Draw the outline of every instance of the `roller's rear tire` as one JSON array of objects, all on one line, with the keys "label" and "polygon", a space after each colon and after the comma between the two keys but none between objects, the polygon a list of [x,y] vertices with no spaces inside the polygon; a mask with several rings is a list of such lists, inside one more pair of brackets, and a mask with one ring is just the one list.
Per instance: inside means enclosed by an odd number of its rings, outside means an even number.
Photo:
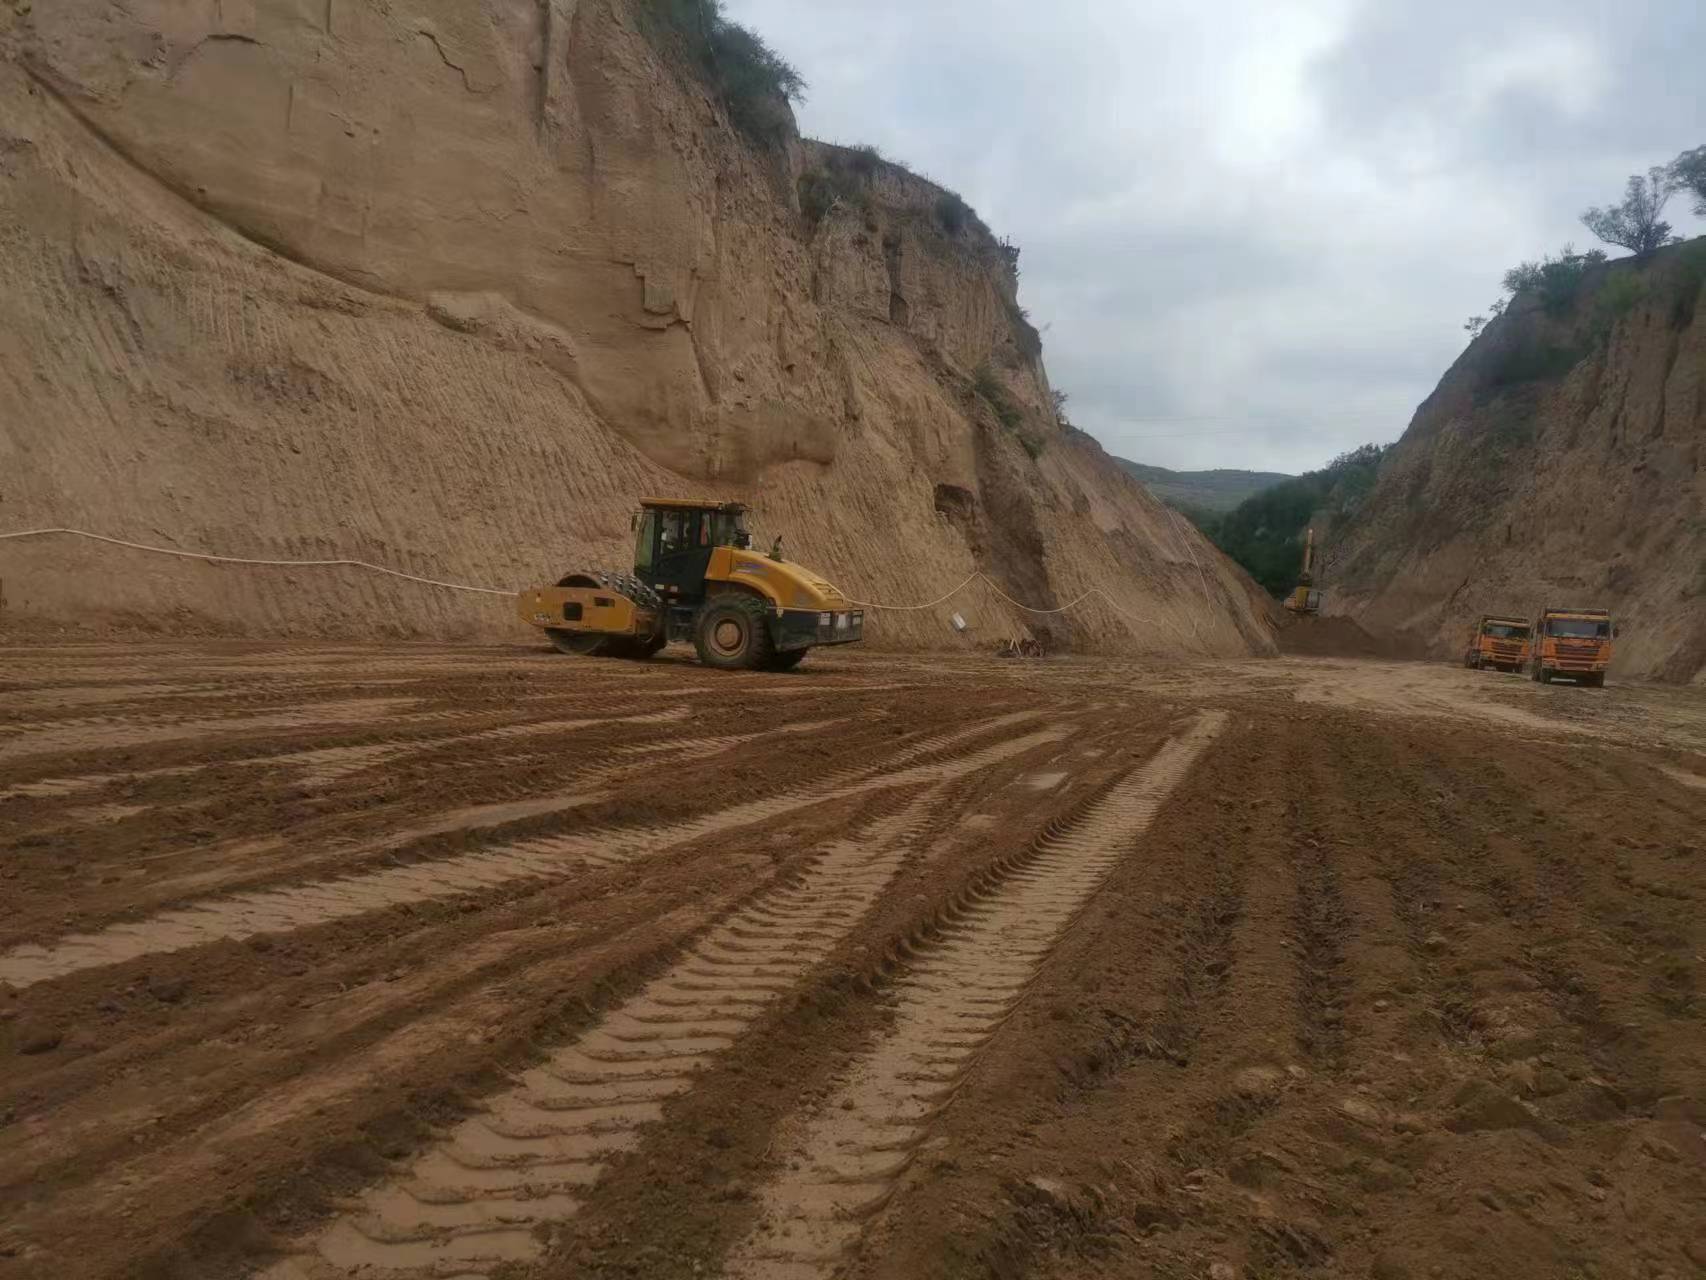
[{"label": "roller's rear tire", "polygon": [[610,652],[613,637],[597,632],[580,632],[551,628],[545,632],[555,647],[560,652],[577,656],[602,656]]},{"label": "roller's rear tire", "polygon": [[771,666],[774,653],[767,617],[768,607],[757,597],[734,592],[724,592],[712,597],[700,611],[695,623],[694,642],[700,660],[707,666],[728,670],[742,669],[759,670]]}]

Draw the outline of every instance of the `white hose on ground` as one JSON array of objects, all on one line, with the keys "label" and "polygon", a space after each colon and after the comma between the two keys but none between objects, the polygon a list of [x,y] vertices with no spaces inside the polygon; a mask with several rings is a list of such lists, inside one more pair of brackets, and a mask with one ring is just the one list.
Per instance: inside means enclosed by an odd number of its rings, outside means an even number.
[{"label": "white hose on ground", "polygon": [[516,591],[454,583],[410,574],[367,562],[352,559],[296,560],[261,559],[192,552],[143,544],[72,528],[45,528],[0,534],[0,540],[55,535],[71,535],[151,553],[218,563],[296,568],[307,567],[355,567],[427,585],[465,592],[507,596],[514,596]]},{"label": "white hose on ground", "polygon": [[[216,563],[289,568],[322,567],[354,567],[444,589],[483,594],[513,596],[514,590],[467,585],[414,575],[365,561],[344,558],[306,560],[249,558],[179,550],[140,543],[73,528],[56,527],[0,533],[0,540],[60,535],[74,536],[150,553]],[[1013,598],[980,570],[974,573],[948,592],[928,602],[908,605],[883,604],[849,599],[849,603],[865,609],[900,612],[922,611],[943,604],[980,579],[999,597],[1017,609],[1036,615],[1052,615],[1068,612],[1093,597],[1099,597],[1115,613],[1134,621],[1147,624],[1153,621],[1122,609],[1100,587],[1093,587],[1065,605],[1051,608],[1032,607]]]}]

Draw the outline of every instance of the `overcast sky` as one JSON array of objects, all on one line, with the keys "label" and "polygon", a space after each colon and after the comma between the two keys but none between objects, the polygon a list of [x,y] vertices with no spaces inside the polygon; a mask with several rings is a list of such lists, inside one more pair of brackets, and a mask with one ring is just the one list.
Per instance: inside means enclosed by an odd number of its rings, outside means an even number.
[{"label": "overcast sky", "polygon": [[[1050,379],[1070,395],[1069,415],[1119,456],[1175,467],[1310,468],[1361,442],[1394,440],[1466,341],[1461,322],[1496,299],[1504,269],[1568,242],[1594,243],[1576,218],[1583,206],[1616,200],[1628,175],[1706,141],[1701,73],[1706,27],[1702,0],[918,0],[724,0],[728,15],[753,27],[802,70],[811,88],[798,116],[807,135],[868,144],[966,196],[994,230],[1021,245],[1021,300],[1043,332]],[[1706,232],[1682,197],[1668,211],[1682,233]]]}]

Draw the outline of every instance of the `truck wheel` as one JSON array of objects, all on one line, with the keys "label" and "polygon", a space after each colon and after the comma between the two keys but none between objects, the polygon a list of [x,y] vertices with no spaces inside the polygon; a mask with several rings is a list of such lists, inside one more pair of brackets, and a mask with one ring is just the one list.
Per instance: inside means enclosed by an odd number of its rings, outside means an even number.
[{"label": "truck wheel", "polygon": [[802,662],[808,652],[807,648],[775,652],[769,663],[768,669],[775,671],[786,671],[794,669]]},{"label": "truck wheel", "polygon": [[1538,674],[1538,679],[1541,684],[1549,685],[1552,681],[1553,677],[1553,673],[1549,668],[1541,667]]},{"label": "truck wheel", "polygon": [[1603,688],[1605,676],[1603,672],[1583,676],[1580,682],[1588,687],[1599,688]]},{"label": "truck wheel", "polygon": [[695,622],[694,641],[700,660],[709,666],[721,669],[762,669],[771,663],[773,649],[764,602],[755,597],[733,592],[725,592],[712,597],[702,609]]}]

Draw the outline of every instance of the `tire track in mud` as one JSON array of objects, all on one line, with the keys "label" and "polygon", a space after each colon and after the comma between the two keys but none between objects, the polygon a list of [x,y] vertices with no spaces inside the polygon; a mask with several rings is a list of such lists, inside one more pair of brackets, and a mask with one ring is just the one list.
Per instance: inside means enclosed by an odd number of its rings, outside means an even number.
[{"label": "tire track in mud", "polygon": [[151,717],[144,724],[129,724],[109,718],[96,717],[37,732],[25,731],[0,742],[0,763],[62,753],[143,746],[223,734],[310,728],[325,724],[356,723],[385,717],[401,705],[419,701],[412,697],[364,699],[320,704],[275,714],[196,718],[164,723]]},{"label": "tire track in mud", "polygon": [[789,1280],[830,1275],[862,1231],[864,1219],[884,1205],[923,1141],[930,1121],[952,1097],[977,1054],[1022,997],[1045,958],[1226,722],[1224,712],[1204,712],[1184,733],[1168,740],[1148,762],[1120,780],[1076,816],[1039,839],[1024,862],[961,914],[896,984],[893,1028],[853,1066],[850,1080],[782,1136],[786,1168],[762,1193],[760,1227],[732,1251],[726,1274],[751,1280]]},{"label": "tire track in mud", "polygon": [[[461,1122],[400,1174],[361,1195],[359,1205],[304,1242],[302,1252],[265,1271],[260,1280],[320,1280],[376,1274],[395,1276],[482,1275],[502,1264],[530,1261],[544,1251],[539,1226],[573,1216],[581,1195],[598,1181],[612,1156],[635,1146],[643,1127],[661,1121],[664,1101],[688,1090],[713,1057],[730,1047],[771,1005],[827,957],[875,901],[931,821],[941,786],[931,787],[863,829],[825,845],[799,875],[742,907],[689,949],[680,961],[573,1041],[521,1075],[514,1088],[485,1100],[478,1114]],[[980,754],[966,772],[991,766],[1034,745],[1021,739]]]},{"label": "tire track in mud", "polygon": [[[656,770],[659,762],[691,757],[698,764],[755,742],[829,730],[848,722],[836,719],[791,722],[750,733],[616,745],[622,740],[605,734],[577,741],[583,760],[566,775],[555,780],[556,789],[544,797],[440,811],[438,819],[384,833],[375,840],[326,848],[314,853],[292,855],[279,839],[266,849],[265,866],[251,866],[251,856],[264,850],[253,838],[186,846],[149,854],[121,865],[139,873],[141,863],[170,863],[170,868],[150,873],[145,895],[128,892],[113,899],[84,929],[101,920],[118,923],[213,895],[232,897],[241,892],[270,891],[293,878],[320,874],[329,862],[343,868],[356,861],[368,869],[401,856],[424,862],[408,852],[411,845],[453,831],[469,832],[542,816],[607,796],[609,790],[640,770]],[[480,764],[485,775],[501,776],[509,769],[525,770],[538,762],[537,752],[485,757]],[[5,943],[16,944],[31,938],[30,926],[15,917]],[[172,808],[168,802],[126,806],[138,813]],[[75,809],[63,809],[59,833],[77,821]],[[442,762],[445,768],[466,766],[461,757]],[[240,846],[247,846],[244,859],[228,856]],[[46,906],[42,921],[60,918]],[[196,870],[195,862],[213,865],[213,871]]]},{"label": "tire track in mud", "polygon": [[[214,760],[120,773],[95,773],[21,783],[0,792],[0,801],[15,797],[52,798],[108,785],[117,781],[135,782],[190,776],[214,767],[302,767],[307,785],[327,785],[362,769],[446,747],[491,741],[506,742],[554,733],[571,733],[585,728],[624,724],[666,724],[687,721],[693,714],[687,705],[675,705],[658,710],[625,715],[505,724],[479,730],[419,737],[396,733],[376,742],[313,748],[243,758]],[[426,713],[423,719],[436,724],[446,718],[445,713]],[[414,716],[403,716],[400,721],[415,720]]]},{"label": "tire track in mud", "polygon": [[[661,827],[602,829],[500,844],[465,854],[338,877],[295,886],[223,896],[95,932],[63,937],[48,945],[25,944],[0,953],[0,980],[20,989],[78,972],[225,940],[240,941],[259,934],[291,932],[401,905],[484,892],[520,881],[557,877],[570,870],[604,868],[635,861],[714,834],[765,822],[794,811],[875,791],[945,780],[990,752],[933,763],[928,758],[951,750],[956,743],[1042,717],[1031,711],[996,717],[966,728],[933,736],[890,755],[883,765],[846,768],[819,782]],[[513,817],[539,816],[542,802],[567,809],[599,798],[594,792],[535,802],[526,812],[503,805]],[[1064,736],[1065,730],[1053,728],[1008,741],[1032,746]]]}]

